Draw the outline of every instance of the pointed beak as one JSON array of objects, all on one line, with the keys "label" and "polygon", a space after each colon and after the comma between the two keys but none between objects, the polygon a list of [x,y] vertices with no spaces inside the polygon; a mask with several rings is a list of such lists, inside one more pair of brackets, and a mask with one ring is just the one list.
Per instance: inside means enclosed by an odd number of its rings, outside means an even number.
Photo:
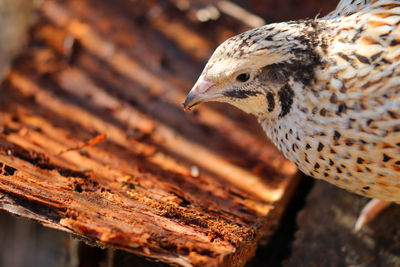
[{"label": "pointed beak", "polygon": [[201,75],[198,80],[193,87],[187,96],[185,101],[183,105],[184,105],[184,110],[189,110],[194,106],[203,102],[205,102],[215,98],[215,96],[211,91],[212,88],[216,87],[217,84],[213,82],[205,80]]}]

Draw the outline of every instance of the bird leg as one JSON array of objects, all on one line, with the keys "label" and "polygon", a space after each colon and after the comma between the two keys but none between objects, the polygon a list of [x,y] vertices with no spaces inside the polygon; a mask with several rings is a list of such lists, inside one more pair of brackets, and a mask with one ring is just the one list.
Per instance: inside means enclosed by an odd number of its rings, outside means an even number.
[{"label": "bird leg", "polygon": [[359,216],[355,225],[355,231],[359,231],[363,226],[374,219],[381,211],[389,206],[392,202],[385,201],[376,199],[373,199],[367,203],[362,210],[360,216]]}]

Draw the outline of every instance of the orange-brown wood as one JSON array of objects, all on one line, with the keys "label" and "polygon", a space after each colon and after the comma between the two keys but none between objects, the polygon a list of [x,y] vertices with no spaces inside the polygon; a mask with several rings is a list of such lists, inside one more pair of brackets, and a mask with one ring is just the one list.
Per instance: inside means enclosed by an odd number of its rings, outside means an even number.
[{"label": "orange-brown wood", "polygon": [[[47,0],[41,6],[39,22],[32,28],[29,44],[18,58],[0,90],[0,207],[12,213],[37,220],[48,226],[72,233],[102,244],[126,250],[153,259],[181,266],[242,266],[254,254],[259,238],[272,233],[296,184],[296,168],[279,154],[267,140],[255,120],[226,105],[205,105],[193,113],[185,113],[181,105],[187,92],[201,69],[202,63],[220,40],[213,39],[207,27],[194,21],[189,12],[181,11],[172,5],[163,9],[152,1],[106,1],[82,0],[60,1]],[[240,23],[226,17],[231,25],[217,27],[221,35],[245,29]]]}]

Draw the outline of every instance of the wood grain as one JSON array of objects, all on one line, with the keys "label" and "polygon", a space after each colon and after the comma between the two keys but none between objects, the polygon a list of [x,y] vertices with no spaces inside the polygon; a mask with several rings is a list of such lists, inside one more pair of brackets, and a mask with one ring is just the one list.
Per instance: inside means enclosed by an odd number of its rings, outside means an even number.
[{"label": "wood grain", "polygon": [[[204,105],[193,113],[185,113],[181,105],[187,92],[199,73],[205,60],[219,41],[207,33],[205,26],[172,4],[162,8],[152,1],[107,1],[81,0],[61,1],[47,0],[41,7],[39,20],[32,30],[29,44],[17,59],[0,90],[0,207],[14,214],[40,221],[47,226],[75,234],[97,244],[118,248],[153,259],[181,266],[243,266],[254,253],[259,239],[272,233],[278,222],[296,184],[296,168],[279,154],[267,140],[254,119],[226,105]],[[230,24],[216,27],[222,35],[243,29],[240,23],[226,17]]]}]

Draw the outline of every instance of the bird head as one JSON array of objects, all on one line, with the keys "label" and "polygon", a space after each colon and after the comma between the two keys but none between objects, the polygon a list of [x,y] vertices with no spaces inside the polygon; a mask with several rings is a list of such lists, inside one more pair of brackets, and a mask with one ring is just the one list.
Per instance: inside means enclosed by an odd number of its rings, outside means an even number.
[{"label": "bird head", "polygon": [[316,63],[316,54],[311,47],[310,37],[307,30],[311,27],[305,23],[278,23],[265,26],[248,31],[228,39],[217,48],[209,60],[200,76],[184,102],[184,108],[189,109],[199,103],[213,101],[229,103],[248,113],[258,116],[278,116],[288,111],[293,101],[294,92],[289,82],[297,77],[297,81],[301,83],[310,80],[309,65]]}]

